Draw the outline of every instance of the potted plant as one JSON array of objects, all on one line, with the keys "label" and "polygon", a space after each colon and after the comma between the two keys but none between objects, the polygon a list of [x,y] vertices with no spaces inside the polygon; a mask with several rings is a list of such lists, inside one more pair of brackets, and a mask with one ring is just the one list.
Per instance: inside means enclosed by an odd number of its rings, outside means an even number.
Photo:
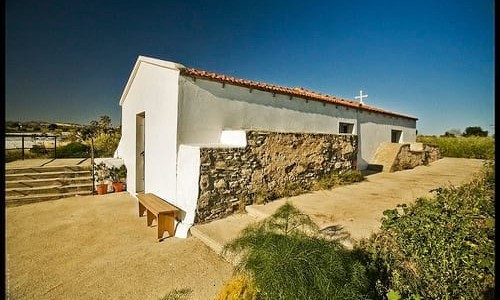
[{"label": "potted plant", "polygon": [[96,188],[98,196],[99,195],[101,195],[106,194],[108,185],[105,181],[109,179],[110,177],[110,170],[104,162],[101,162],[95,166],[95,174],[97,179],[97,183],[98,183]]},{"label": "potted plant", "polygon": [[125,165],[121,165],[118,169],[118,167],[112,167],[110,170],[110,177],[112,181],[113,188],[115,192],[120,192],[124,190],[125,180],[126,180],[127,170]]}]

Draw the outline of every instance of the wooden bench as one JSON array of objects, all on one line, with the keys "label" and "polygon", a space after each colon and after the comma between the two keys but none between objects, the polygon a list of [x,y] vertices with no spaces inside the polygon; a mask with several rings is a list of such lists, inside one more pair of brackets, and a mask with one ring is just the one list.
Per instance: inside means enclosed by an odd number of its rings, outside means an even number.
[{"label": "wooden bench", "polygon": [[147,211],[147,226],[151,226],[154,219],[157,219],[157,224],[158,242],[163,238],[164,231],[168,231],[170,237],[173,237],[175,233],[175,221],[180,214],[180,209],[151,193],[140,193],[137,194],[139,206],[139,217],[143,216],[145,211]]}]

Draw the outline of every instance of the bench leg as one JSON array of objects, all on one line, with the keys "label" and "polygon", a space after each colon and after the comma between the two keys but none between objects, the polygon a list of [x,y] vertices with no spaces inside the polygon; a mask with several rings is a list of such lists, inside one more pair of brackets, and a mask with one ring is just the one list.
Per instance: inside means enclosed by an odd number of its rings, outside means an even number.
[{"label": "bench leg", "polygon": [[146,209],[144,205],[140,202],[139,203],[139,217],[142,217],[143,216]]},{"label": "bench leg", "polygon": [[148,210],[147,211],[147,226],[151,226],[153,221],[156,217],[153,213]]},{"label": "bench leg", "polygon": [[160,214],[158,217],[158,239],[162,238],[165,231],[167,231],[168,232],[170,237],[173,237],[175,228],[174,227],[174,216],[169,214]]}]

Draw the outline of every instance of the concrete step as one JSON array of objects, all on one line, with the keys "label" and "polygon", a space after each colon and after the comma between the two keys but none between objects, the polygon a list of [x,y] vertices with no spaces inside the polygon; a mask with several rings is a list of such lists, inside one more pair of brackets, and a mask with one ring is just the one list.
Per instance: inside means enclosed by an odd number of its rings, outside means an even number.
[{"label": "concrete step", "polygon": [[21,181],[26,180],[47,179],[67,178],[86,177],[91,177],[93,173],[89,170],[81,170],[77,171],[70,171],[44,172],[38,173],[40,172],[17,173],[9,174],[5,174],[5,179],[8,183],[8,181]]},{"label": "concrete step", "polygon": [[[276,212],[276,210],[287,202],[289,198],[281,198],[283,199],[278,199],[266,204],[257,204],[246,206],[245,209],[248,215],[253,217],[258,220],[262,220],[270,216]],[[349,239],[340,240],[340,243],[347,247],[349,249],[353,249],[353,241]],[[332,228],[331,224],[327,224],[317,223],[321,232],[329,231],[331,227]],[[307,214],[307,211],[303,211],[303,212]]]},{"label": "concrete step", "polygon": [[247,205],[249,206],[245,206],[245,210],[249,216],[251,216],[257,219],[263,219],[271,215],[274,211],[267,212],[262,210],[263,207],[265,207],[265,205]]},{"label": "concrete step", "polygon": [[5,171],[5,198],[7,206],[15,206],[32,203],[57,199],[79,195],[92,195],[92,168],[88,160],[84,158],[79,158],[75,159],[64,159],[30,160],[18,161],[6,164]]},{"label": "concrete step", "polygon": [[51,172],[67,172],[86,171],[90,171],[92,170],[91,166],[81,166],[70,165],[66,166],[50,166],[30,167],[8,168],[5,169],[5,175],[12,174],[33,174]]},{"label": "concrete step", "polygon": [[10,197],[6,197],[5,200],[6,207],[12,207],[24,205],[34,203],[59,199],[69,197],[79,196],[92,195],[92,192],[90,190],[86,191],[70,192],[64,193],[46,194],[42,194],[19,197],[15,196]]},{"label": "concrete step", "polygon": [[195,225],[190,228],[190,231],[193,236],[197,238],[218,254],[223,256],[228,261],[236,265],[238,259],[233,254],[229,253],[223,254],[223,246],[237,237],[242,230],[251,224],[253,224],[260,219],[246,214],[236,214],[222,219],[213,221],[208,223]]},{"label": "concrete step", "polygon": [[92,182],[92,176],[87,176],[70,177],[66,177],[35,179],[10,180],[6,180],[6,189],[25,188],[37,187],[50,186],[59,186],[79,184],[84,184]]},{"label": "concrete step", "polygon": [[22,197],[30,195],[47,194],[54,194],[61,193],[59,194],[73,193],[77,193],[85,191],[92,191],[92,182],[87,183],[79,184],[60,185],[44,186],[35,187],[13,188],[5,188],[5,194],[6,198],[15,197]]},{"label": "concrete step", "polygon": [[[223,252],[224,245],[238,237],[241,232],[247,227],[260,221],[273,214],[283,203],[274,203],[277,205],[251,205],[245,207],[246,213],[232,215],[225,218],[213,221],[208,223],[195,225],[190,228],[191,235],[197,238],[215,252],[234,265],[238,264],[240,257],[230,252]],[[353,248],[352,240],[347,239],[340,242],[349,249]]]},{"label": "concrete step", "polygon": [[368,168],[371,170],[379,172],[391,172],[392,167],[401,148],[403,144],[395,143],[381,143],[378,147],[375,154],[373,158],[370,162]]}]

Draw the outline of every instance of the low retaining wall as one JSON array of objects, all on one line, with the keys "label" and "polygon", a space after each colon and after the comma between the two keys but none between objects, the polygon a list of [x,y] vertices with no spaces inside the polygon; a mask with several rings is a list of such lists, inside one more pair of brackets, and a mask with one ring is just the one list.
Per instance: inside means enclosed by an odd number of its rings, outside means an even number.
[{"label": "low retaining wall", "polygon": [[429,144],[422,144],[418,145],[418,150],[412,150],[413,145],[409,144],[402,144],[399,152],[391,168],[391,172],[414,168],[421,165],[426,165],[440,159],[440,152],[438,146]]},{"label": "low retaining wall", "polygon": [[334,171],[341,172],[355,168],[357,148],[357,136],[347,135],[288,133],[262,132],[250,131],[247,134],[247,146],[243,148],[200,148],[201,163],[200,168],[199,195],[196,213],[195,223],[200,223],[224,217],[233,213],[239,209],[241,205],[251,204],[259,194],[286,188],[290,184],[306,185]]}]

